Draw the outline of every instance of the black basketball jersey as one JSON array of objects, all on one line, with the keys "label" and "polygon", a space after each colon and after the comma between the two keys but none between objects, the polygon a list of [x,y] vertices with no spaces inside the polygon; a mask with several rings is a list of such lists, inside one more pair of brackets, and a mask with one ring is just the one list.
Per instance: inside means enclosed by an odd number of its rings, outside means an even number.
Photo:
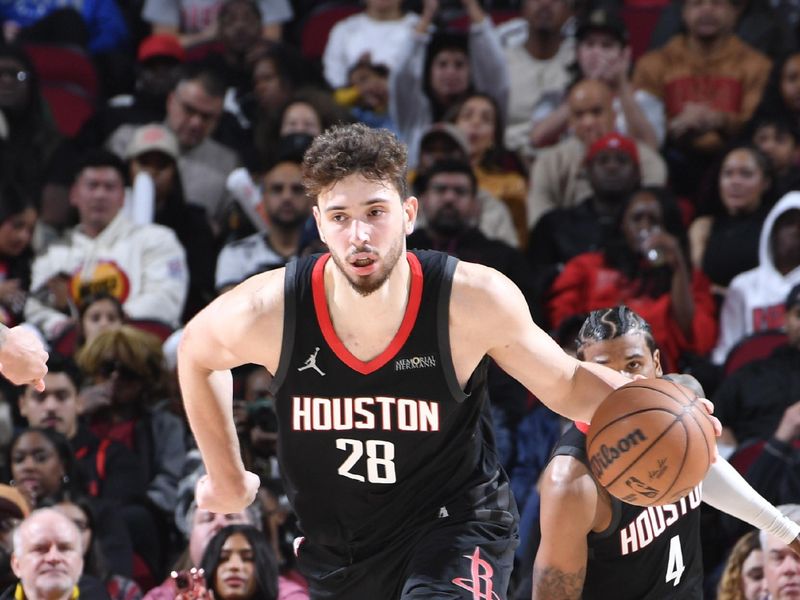
[{"label": "black basketball jersey", "polygon": [[365,363],[352,355],[338,338],[331,322],[324,291],[324,270],[329,254],[300,259],[286,267],[285,312],[281,358],[273,384],[279,423],[278,454],[287,491],[304,533],[311,542],[347,549],[348,553],[384,542],[415,523],[455,513],[460,507],[474,511],[490,497],[499,505],[513,505],[506,478],[496,461],[491,434],[487,432],[484,410],[486,399],[486,358],[474,372],[465,392],[458,384],[450,352],[448,317],[453,273],[458,260],[438,252],[408,252],[407,257],[411,272],[410,292],[405,315],[396,335],[380,355]]},{"label": "black basketball jersey", "polygon": [[[587,600],[604,600],[612,597],[616,600],[702,600],[703,567],[700,540],[700,517],[701,489],[698,485],[691,493],[675,503],[647,508],[626,503],[611,496],[612,518],[609,527],[604,532],[591,532],[587,537],[589,553],[582,599]],[[586,436],[573,424],[561,438],[552,455],[569,455],[581,461],[591,471],[586,452]]]}]

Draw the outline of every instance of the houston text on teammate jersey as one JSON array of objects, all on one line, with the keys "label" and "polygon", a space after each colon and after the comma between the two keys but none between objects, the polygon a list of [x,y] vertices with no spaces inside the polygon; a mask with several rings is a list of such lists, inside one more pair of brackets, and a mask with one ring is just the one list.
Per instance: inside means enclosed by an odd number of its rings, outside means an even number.
[{"label": "houston text on teammate jersey", "polygon": [[683,497],[676,503],[649,507],[645,509],[627,526],[619,531],[622,556],[641,549],[650,544],[655,538],[659,536],[671,525],[690,510],[697,509],[700,505],[702,497],[701,485],[697,485],[688,495]]},{"label": "houston text on teammate jersey", "polygon": [[371,397],[348,397],[334,398],[293,396],[292,429],[296,431],[339,431],[357,429],[361,430],[406,431],[434,432],[439,431],[439,404],[435,402],[383,396]]}]

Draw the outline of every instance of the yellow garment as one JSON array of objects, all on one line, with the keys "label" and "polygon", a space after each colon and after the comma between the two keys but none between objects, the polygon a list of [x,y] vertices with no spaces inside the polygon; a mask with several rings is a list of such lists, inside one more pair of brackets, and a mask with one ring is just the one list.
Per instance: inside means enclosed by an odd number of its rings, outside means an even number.
[{"label": "yellow garment", "polygon": [[508,171],[497,171],[485,169],[477,165],[474,169],[479,188],[484,190],[507,205],[511,214],[521,247],[524,247],[527,243],[528,236],[526,207],[527,187],[525,179],[519,173]]},{"label": "yellow garment", "polygon": [[353,86],[336,89],[334,93],[334,98],[337,104],[349,108],[356,106],[360,98],[359,89]]},{"label": "yellow garment", "polygon": [[[26,600],[26,598],[22,584],[18,583],[15,588],[14,595],[15,600]],[[73,588],[71,596],[70,595],[71,600],[78,600],[79,596],[79,589],[76,584]]]}]

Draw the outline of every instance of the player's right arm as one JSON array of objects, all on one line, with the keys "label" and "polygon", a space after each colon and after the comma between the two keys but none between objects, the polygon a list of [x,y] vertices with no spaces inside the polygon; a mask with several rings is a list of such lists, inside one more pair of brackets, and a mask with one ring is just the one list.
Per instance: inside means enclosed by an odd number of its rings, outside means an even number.
[{"label": "player's right arm", "polygon": [[540,515],[541,539],[533,569],[532,600],[577,600],[581,598],[585,578],[588,555],[587,536],[597,524],[599,493],[597,487],[585,466],[571,456],[557,456],[551,460],[543,475],[541,483],[541,504]]},{"label": "player's right arm", "polygon": [[254,500],[259,484],[258,477],[245,471],[242,461],[232,413],[232,380],[230,369],[246,363],[261,364],[274,374],[279,360],[283,327],[283,301],[284,269],[254,276],[216,299],[199,313],[186,325],[178,351],[178,372],[181,391],[189,423],[201,452],[208,476],[199,481],[196,493],[199,506],[215,512],[232,513],[241,511]]},{"label": "player's right arm", "polygon": [[463,383],[484,354],[488,354],[507,373],[521,383],[552,410],[573,420],[590,422],[595,410],[612,390],[630,382],[629,378],[598,364],[579,361],[565,353],[551,337],[533,322],[526,300],[517,286],[498,271],[479,265],[462,261],[458,263],[454,277],[451,305],[451,335],[453,358],[459,379]]}]

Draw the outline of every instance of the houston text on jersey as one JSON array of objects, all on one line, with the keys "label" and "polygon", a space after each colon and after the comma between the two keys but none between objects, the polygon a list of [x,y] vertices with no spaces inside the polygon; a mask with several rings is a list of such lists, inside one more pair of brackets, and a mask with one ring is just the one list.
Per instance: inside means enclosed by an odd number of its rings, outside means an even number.
[{"label": "houston text on jersey", "polygon": [[371,397],[341,397],[333,398],[300,396],[293,396],[292,413],[292,430],[297,431],[322,431],[369,430],[439,432],[439,404],[435,402],[383,396]]}]

